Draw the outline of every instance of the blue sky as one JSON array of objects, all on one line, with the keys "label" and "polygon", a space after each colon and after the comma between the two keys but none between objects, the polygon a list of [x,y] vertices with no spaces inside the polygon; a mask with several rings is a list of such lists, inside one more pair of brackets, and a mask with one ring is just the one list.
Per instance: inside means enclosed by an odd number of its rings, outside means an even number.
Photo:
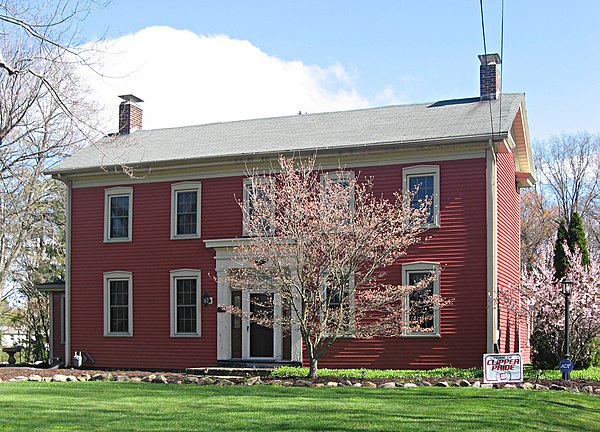
[{"label": "blue sky", "polygon": [[[479,2],[475,0],[369,1],[337,0],[269,1],[197,0],[193,1],[113,0],[107,7],[93,12],[82,25],[82,42],[104,36],[111,41],[130,35],[150,46],[146,55],[166,58],[168,71],[155,78],[143,75],[155,85],[140,88],[152,127],[179,126],[176,120],[167,120],[158,107],[160,97],[151,93],[157,82],[182,81],[183,89],[174,86],[171,92],[179,98],[201,80],[211,79],[214,86],[246,80],[225,98],[208,98],[209,90],[189,95],[195,104],[189,110],[210,104],[212,115],[180,118],[180,122],[200,123],[241,118],[294,114],[300,109],[311,112],[400,103],[422,102],[478,95],[478,54],[484,53]],[[503,92],[526,92],[531,138],[535,141],[556,134],[581,130],[600,131],[600,58],[598,47],[600,40],[600,1],[569,2],[549,0],[505,1],[503,69]],[[175,38],[169,48],[168,40],[177,34],[162,31],[159,37],[173,56],[164,55],[150,33],[136,33],[153,26],[166,26],[178,30],[187,30],[198,36],[210,39],[220,35],[228,38],[218,40],[224,45],[201,51],[198,46]],[[486,0],[484,6],[487,52],[501,52],[501,1]],[[286,102],[297,97],[297,105],[282,103],[275,97],[261,97],[261,92],[268,93],[269,82],[273,83],[274,93],[283,94],[281,88],[292,87],[291,80],[306,81],[308,75],[313,81],[309,88],[301,87],[285,97]],[[280,79],[244,62],[259,64],[270,70],[274,61],[280,61],[277,68]],[[139,60],[136,66],[128,65],[137,71],[146,68],[161,69],[148,60]],[[208,73],[212,67],[216,73],[209,75],[177,74],[184,68]],[[326,94],[308,101],[297,95],[303,92]],[[245,89],[253,87],[253,77],[266,79],[247,95]],[[125,91],[126,86],[135,87],[135,80],[130,84],[120,83],[114,91]],[[219,52],[233,58],[220,66]],[[219,103],[223,105],[228,114],[217,114]],[[126,68],[115,73],[121,77],[129,74]],[[248,106],[245,110],[230,110],[237,105]],[[259,107],[260,102],[271,105],[268,110]],[[233,41],[246,42],[233,48]],[[160,116],[166,119],[162,122],[154,121]],[[102,88],[100,93],[115,93]]]}]

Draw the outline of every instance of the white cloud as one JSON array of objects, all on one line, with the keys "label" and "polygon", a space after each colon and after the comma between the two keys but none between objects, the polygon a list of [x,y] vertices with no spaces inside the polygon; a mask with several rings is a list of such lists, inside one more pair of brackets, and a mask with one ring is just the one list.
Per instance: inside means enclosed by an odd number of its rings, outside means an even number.
[{"label": "white cloud", "polygon": [[87,71],[83,72],[94,90],[92,97],[107,109],[104,114],[106,133],[117,129],[118,94],[133,94],[144,100],[144,129],[150,129],[242,119],[296,114],[300,111],[308,113],[350,109],[369,106],[368,100],[358,94],[343,66],[338,63],[325,67],[306,65],[299,61],[285,61],[265,53],[246,40],[235,40],[223,35],[206,36],[167,27],[150,27],[133,34],[102,43],[104,53],[101,60],[104,78]]}]

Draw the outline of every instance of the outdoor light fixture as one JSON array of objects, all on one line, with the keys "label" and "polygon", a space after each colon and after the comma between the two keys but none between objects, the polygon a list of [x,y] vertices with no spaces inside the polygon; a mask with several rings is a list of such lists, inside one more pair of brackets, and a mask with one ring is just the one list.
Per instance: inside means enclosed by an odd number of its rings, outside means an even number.
[{"label": "outdoor light fixture", "polygon": [[202,296],[202,301],[204,305],[209,305],[213,303],[213,297],[211,297],[208,293],[204,293]]},{"label": "outdoor light fixture", "polygon": [[570,380],[570,369],[572,369],[572,364],[570,360],[570,330],[569,319],[570,297],[572,289],[573,284],[573,280],[567,274],[562,282],[562,292],[565,298],[565,338],[564,357],[566,361],[560,363],[566,362],[565,368],[563,368],[561,363],[561,369],[563,372],[563,380]]}]

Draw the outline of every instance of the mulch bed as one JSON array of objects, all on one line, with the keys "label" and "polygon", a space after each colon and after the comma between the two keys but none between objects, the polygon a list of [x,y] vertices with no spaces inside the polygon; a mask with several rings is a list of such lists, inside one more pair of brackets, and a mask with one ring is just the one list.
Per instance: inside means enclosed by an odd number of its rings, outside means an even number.
[{"label": "mulch bed", "polygon": [[[52,378],[56,374],[79,377],[84,375],[91,376],[110,373],[113,377],[142,378],[152,375],[160,375],[165,377],[168,382],[184,382],[186,378],[194,377],[199,378],[201,375],[180,372],[127,370],[99,370],[64,368],[42,368],[27,366],[8,367],[0,365],[0,380],[6,382],[15,377],[35,375]],[[574,390],[589,386],[593,387],[595,393],[600,394],[600,381],[576,379],[570,381],[558,380],[536,379],[525,379],[526,383],[539,384],[549,387],[554,384]],[[368,381],[378,385],[389,382],[403,383],[408,382],[419,382],[414,380],[401,378],[373,379],[353,379],[326,377],[320,377],[310,381],[314,383],[321,383],[336,382],[345,385]],[[458,378],[440,377],[424,379],[432,384],[442,381],[446,381],[451,385],[459,380]],[[263,378],[263,382],[276,379],[285,381],[287,379],[280,377]],[[234,380],[243,382],[246,378],[240,377]],[[295,381],[302,378],[289,378],[288,381]],[[468,379],[469,382],[482,381],[475,379]],[[250,369],[247,375],[252,373]]]}]

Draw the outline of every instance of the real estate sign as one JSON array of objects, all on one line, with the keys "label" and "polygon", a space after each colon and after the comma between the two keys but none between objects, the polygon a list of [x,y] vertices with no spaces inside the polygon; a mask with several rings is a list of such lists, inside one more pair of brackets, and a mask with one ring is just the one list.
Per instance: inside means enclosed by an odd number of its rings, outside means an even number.
[{"label": "real estate sign", "polygon": [[522,358],[520,353],[507,353],[503,354],[484,354],[483,359],[484,383],[500,383],[523,382],[523,365]]}]

